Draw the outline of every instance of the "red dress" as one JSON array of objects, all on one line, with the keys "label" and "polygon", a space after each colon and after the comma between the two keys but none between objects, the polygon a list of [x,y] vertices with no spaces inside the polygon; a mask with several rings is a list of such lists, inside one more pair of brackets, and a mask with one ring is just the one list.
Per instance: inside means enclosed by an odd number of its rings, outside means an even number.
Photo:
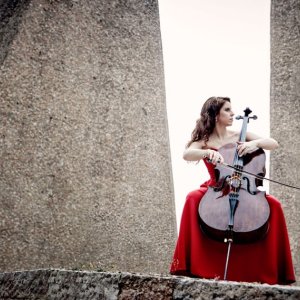
[{"label": "red dress", "polygon": [[[295,282],[295,278],[287,229],[283,212],[280,202],[271,195],[265,196],[270,206],[270,227],[266,237],[256,242],[247,244],[232,244],[227,273],[227,280],[246,282],[255,282],[273,284],[289,284]],[[179,235],[171,266],[170,273],[176,275],[183,275],[211,279],[223,279],[227,250],[227,244],[210,239],[202,232],[199,223],[198,206],[209,185],[214,183],[214,165],[205,162],[211,177],[211,179],[200,186],[198,190],[193,191],[188,194],[182,215]]]}]

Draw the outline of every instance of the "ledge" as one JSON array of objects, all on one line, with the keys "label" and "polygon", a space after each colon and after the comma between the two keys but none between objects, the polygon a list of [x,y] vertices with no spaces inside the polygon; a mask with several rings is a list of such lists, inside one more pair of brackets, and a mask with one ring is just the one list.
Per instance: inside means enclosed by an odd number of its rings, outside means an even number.
[{"label": "ledge", "polygon": [[111,300],[118,299],[153,299],[157,300],[162,299],[243,299],[300,299],[300,287],[274,285],[243,283],[211,280],[197,279],[180,276],[172,276],[152,274],[139,274],[122,272],[118,273],[82,271],[76,271],[52,269],[42,269],[40,270],[34,270],[5,273],[0,273],[0,299],[7,299],[107,299]]}]

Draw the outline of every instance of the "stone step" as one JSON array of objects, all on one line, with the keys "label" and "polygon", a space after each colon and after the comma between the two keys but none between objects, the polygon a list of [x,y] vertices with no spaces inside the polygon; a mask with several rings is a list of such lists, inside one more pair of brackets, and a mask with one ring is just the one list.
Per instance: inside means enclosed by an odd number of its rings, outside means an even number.
[{"label": "stone step", "polygon": [[211,299],[300,299],[300,288],[295,286],[287,286],[243,283],[215,280],[194,279],[189,277],[151,274],[141,274],[121,272],[113,273],[108,272],[84,271],[77,271],[53,269],[43,269],[39,270],[34,270],[0,273],[0,299],[99,299],[120,300],[131,299],[203,299],[201,300]]}]

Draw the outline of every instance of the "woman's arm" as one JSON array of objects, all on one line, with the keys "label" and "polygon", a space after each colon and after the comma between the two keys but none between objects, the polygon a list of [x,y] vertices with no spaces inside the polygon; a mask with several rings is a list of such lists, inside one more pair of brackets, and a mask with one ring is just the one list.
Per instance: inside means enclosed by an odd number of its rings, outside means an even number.
[{"label": "woman's arm", "polygon": [[246,137],[246,142],[244,143],[240,143],[238,146],[238,151],[240,156],[242,156],[253,151],[257,148],[261,148],[267,150],[273,150],[277,148],[279,146],[277,141],[272,138],[262,138],[259,136],[253,133],[249,132],[247,132]]},{"label": "woman's arm", "polygon": [[183,154],[183,159],[187,161],[198,161],[202,159],[206,158],[210,159],[215,165],[218,162],[223,162],[224,160],[222,156],[216,151],[211,149],[203,149],[204,145],[204,142],[200,141],[198,142],[194,142],[186,149],[185,150]]},{"label": "woman's arm", "polygon": [[202,159],[206,157],[208,153],[207,154],[207,150],[201,148],[203,147],[202,142],[193,142],[189,147],[184,150],[183,155],[183,159],[187,161],[197,161]]},{"label": "woman's arm", "polygon": [[273,150],[277,148],[279,146],[277,141],[275,139],[271,138],[262,138],[255,134],[250,132],[247,132],[246,136],[246,140],[255,142],[255,143],[258,148],[262,148],[266,150]]}]

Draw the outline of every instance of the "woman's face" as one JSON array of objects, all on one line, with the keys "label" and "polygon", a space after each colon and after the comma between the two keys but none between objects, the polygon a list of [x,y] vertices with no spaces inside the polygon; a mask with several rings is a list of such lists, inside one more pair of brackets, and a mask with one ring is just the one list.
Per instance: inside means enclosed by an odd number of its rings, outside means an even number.
[{"label": "woman's face", "polygon": [[226,101],[223,105],[221,109],[220,110],[219,114],[217,116],[217,123],[221,125],[227,126],[231,126],[233,122],[233,120],[234,112],[232,111],[231,104],[230,102]]}]

